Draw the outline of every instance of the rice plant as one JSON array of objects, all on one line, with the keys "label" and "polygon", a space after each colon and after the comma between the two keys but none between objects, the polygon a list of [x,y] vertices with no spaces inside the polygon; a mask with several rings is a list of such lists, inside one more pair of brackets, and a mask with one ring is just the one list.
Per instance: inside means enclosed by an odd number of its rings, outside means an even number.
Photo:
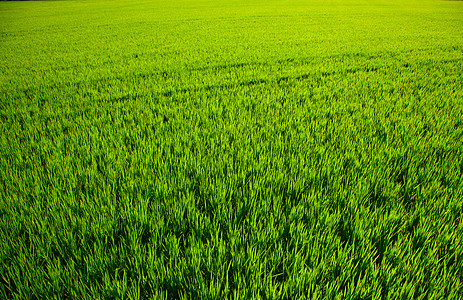
[{"label": "rice plant", "polygon": [[0,298],[11,299],[453,299],[463,299],[463,205],[463,1],[423,1],[381,0],[285,1],[94,0],[88,1],[48,1],[0,2]]}]

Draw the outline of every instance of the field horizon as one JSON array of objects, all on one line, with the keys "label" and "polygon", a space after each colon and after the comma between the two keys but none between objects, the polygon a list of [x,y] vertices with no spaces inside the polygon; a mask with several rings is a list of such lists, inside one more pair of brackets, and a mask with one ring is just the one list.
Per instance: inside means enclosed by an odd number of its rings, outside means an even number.
[{"label": "field horizon", "polygon": [[0,298],[15,299],[463,299],[463,289],[463,83],[463,1],[345,0],[276,1],[94,0],[86,1],[0,1]]}]

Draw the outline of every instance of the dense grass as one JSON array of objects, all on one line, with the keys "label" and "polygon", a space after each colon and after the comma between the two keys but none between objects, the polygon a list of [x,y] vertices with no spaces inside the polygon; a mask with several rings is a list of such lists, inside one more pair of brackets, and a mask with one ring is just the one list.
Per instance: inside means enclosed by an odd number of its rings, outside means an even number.
[{"label": "dense grass", "polygon": [[463,3],[455,1],[231,1],[73,1],[0,3],[0,297],[13,299],[66,298],[252,299],[462,299],[463,289],[463,177]]}]

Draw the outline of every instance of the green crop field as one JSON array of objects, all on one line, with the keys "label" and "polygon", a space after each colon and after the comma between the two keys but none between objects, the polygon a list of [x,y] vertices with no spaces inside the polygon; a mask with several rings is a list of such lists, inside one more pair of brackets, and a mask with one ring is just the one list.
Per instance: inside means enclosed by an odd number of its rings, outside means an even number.
[{"label": "green crop field", "polygon": [[463,299],[463,1],[417,0],[258,0],[115,0],[73,1],[8,1],[0,3],[0,299]]}]

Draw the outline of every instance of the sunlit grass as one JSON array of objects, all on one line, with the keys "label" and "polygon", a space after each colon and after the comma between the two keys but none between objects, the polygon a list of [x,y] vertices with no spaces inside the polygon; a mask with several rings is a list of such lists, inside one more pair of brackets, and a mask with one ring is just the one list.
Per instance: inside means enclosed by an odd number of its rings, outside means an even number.
[{"label": "sunlit grass", "polygon": [[277,1],[174,1],[52,1],[0,2],[0,297],[26,299],[46,298],[217,299],[459,299],[463,291],[462,237],[463,171],[463,1],[301,1],[297,3]]}]

